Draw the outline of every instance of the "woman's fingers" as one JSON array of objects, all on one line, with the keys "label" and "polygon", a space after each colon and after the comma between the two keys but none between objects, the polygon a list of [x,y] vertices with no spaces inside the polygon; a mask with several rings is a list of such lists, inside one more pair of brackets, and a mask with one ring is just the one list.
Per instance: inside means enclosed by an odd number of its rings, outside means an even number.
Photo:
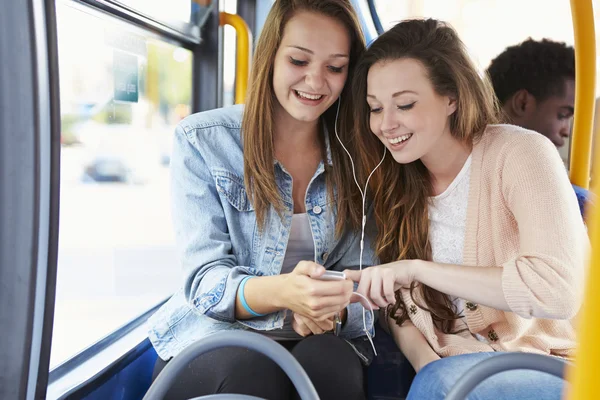
[{"label": "woman's fingers", "polygon": [[388,304],[395,304],[396,301],[395,296],[395,290],[394,292],[395,283],[394,279],[390,277],[387,277],[383,279],[383,292],[386,300]]},{"label": "woman's fingers", "polygon": [[310,318],[294,313],[294,330],[302,336],[307,336],[311,334],[321,334],[325,332],[329,331],[333,329],[333,322],[332,318],[327,319],[320,321],[314,320]]},{"label": "woman's fingers", "polygon": [[345,270],[344,273],[347,279],[351,279],[350,280],[355,282],[359,282],[361,278],[362,272],[361,270]]},{"label": "woman's fingers", "polygon": [[292,326],[295,332],[299,334],[300,336],[304,337],[308,336],[312,333],[309,328],[304,322],[304,321],[299,314],[294,313],[293,317]]},{"label": "woman's fingers", "polygon": [[[333,329],[334,322],[333,324],[333,315],[331,315],[331,316],[322,320],[310,320],[309,318],[310,322],[311,322],[318,326],[318,328],[322,331],[321,333],[329,331]],[[314,330],[313,333],[315,333]]]},{"label": "woman's fingers", "polygon": [[306,315],[316,320],[323,320],[329,318],[334,314],[339,312],[349,304],[350,303],[344,303],[346,304],[329,306],[321,309],[317,311],[312,311]]}]

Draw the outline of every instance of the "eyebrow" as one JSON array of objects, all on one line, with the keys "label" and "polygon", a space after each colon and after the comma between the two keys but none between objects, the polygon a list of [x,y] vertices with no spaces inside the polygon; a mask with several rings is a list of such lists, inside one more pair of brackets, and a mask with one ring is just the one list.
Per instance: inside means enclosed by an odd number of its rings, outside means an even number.
[{"label": "eyebrow", "polygon": [[[303,46],[289,45],[291,46],[286,46],[288,47],[295,48],[304,52],[314,55],[314,53],[312,50],[302,47]],[[329,57],[332,58],[348,58],[350,57],[346,54],[338,53],[334,54],[330,54]]]},{"label": "eyebrow", "polygon": [[570,106],[562,106],[559,108],[566,109],[569,113],[574,114],[574,107]]},{"label": "eyebrow", "polygon": [[[417,93],[411,90],[404,90],[402,91],[396,92],[392,95],[392,99],[393,98],[397,97],[403,94],[411,93],[413,94],[417,94]],[[372,98],[376,99],[376,96],[368,94],[367,95],[368,98]]]}]

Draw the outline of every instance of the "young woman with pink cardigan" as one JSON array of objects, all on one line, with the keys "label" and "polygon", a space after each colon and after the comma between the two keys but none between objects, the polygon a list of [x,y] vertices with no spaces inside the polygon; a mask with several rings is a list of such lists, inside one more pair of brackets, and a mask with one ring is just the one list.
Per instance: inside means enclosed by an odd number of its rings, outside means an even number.
[{"label": "young woman with pink cardigan", "polygon": [[[505,352],[525,352],[572,358],[575,347],[575,331],[571,321],[581,306],[587,237],[576,199],[561,159],[552,143],[542,135],[510,125],[496,125],[498,109],[490,85],[479,76],[455,30],[436,20],[403,21],[377,39],[358,63],[353,86],[353,98],[364,103],[356,112],[359,119],[353,141],[360,162],[363,179],[380,161],[386,146],[389,154],[369,182],[378,230],[374,247],[383,265],[346,273],[359,284],[358,290],[380,308],[395,341],[418,373],[412,385],[408,399],[443,399],[458,378],[483,359]],[[471,399],[560,399],[564,381],[539,372],[517,371],[500,374],[484,382],[471,394]],[[359,211],[363,204],[358,196],[353,201]]]}]

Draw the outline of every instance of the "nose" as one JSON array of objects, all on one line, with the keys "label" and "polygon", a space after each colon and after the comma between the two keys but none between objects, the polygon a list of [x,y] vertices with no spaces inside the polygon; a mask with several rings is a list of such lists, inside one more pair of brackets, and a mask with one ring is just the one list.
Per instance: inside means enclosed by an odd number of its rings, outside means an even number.
[{"label": "nose", "polygon": [[572,119],[567,119],[569,120],[564,121],[561,126],[559,132],[560,136],[565,137],[565,138],[570,136],[572,125],[571,127]]},{"label": "nose", "polygon": [[385,134],[393,132],[399,125],[399,120],[398,122],[397,115],[393,111],[389,111],[383,110],[382,113],[382,118],[380,127],[381,131]]},{"label": "nose", "polygon": [[308,86],[317,92],[324,86],[325,81],[324,77],[323,72],[320,68],[316,67],[307,72],[306,78],[306,82]]}]

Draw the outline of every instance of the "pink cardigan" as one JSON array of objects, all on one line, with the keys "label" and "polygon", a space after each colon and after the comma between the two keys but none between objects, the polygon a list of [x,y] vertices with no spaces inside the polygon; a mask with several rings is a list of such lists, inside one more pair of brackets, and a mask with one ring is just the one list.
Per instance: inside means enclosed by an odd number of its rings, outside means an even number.
[{"label": "pink cardigan", "polygon": [[[473,148],[463,261],[465,265],[480,266],[501,266],[504,295],[512,312],[505,312],[466,301],[465,320],[471,332],[447,335],[435,329],[429,312],[413,306],[408,290],[403,289],[402,294],[412,322],[424,335],[433,349],[442,357],[475,352],[504,351],[518,351],[572,357],[575,349],[575,331],[570,320],[579,312],[583,295],[584,268],[589,242],[578,206],[577,200],[558,152],[551,142],[540,134],[509,125],[489,125],[481,139]],[[485,337],[489,344],[476,340],[471,333],[477,333]]]}]

